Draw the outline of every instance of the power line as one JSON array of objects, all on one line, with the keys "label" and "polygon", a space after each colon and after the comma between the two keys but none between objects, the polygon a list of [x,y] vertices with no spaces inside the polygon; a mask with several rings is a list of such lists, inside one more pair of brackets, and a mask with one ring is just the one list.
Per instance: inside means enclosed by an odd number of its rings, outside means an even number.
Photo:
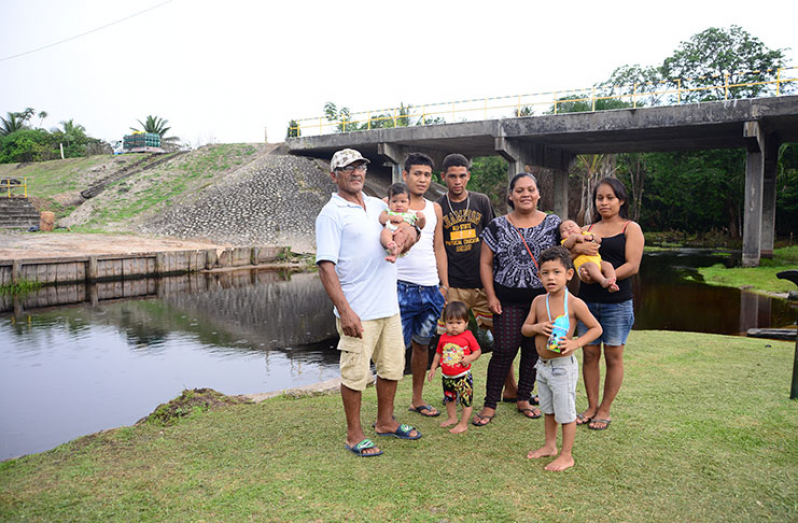
[{"label": "power line", "polygon": [[173,1],[171,0],[167,0],[167,1],[136,13],[88,31],[38,48],[14,55],[2,58],[0,58],[0,62],[31,54],[45,49],[71,41],[120,23],[150,11],[155,10]]}]

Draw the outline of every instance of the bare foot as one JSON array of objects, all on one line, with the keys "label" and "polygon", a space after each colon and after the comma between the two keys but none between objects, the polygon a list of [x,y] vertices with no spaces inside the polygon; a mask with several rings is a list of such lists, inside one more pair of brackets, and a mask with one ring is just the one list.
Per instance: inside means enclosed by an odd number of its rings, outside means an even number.
[{"label": "bare foot", "polygon": [[448,419],[447,419],[440,423],[440,427],[444,428],[447,427],[451,426],[457,423],[459,421],[455,418],[451,419],[452,418]]},{"label": "bare foot", "polygon": [[609,278],[611,279],[606,279],[602,282],[601,286],[605,288],[611,293],[619,291],[619,287],[616,283],[617,279],[615,278]]},{"label": "bare foot", "polygon": [[466,432],[468,427],[465,423],[460,423],[448,431],[452,434],[458,434]]},{"label": "bare foot", "polygon": [[575,461],[571,455],[562,455],[554,460],[543,469],[550,471],[562,471],[572,467],[575,465]]},{"label": "bare foot", "polygon": [[538,449],[529,452],[527,456],[528,459],[536,459],[544,457],[553,456],[557,456],[557,450],[556,446],[552,446],[552,447],[544,445],[544,446]]}]

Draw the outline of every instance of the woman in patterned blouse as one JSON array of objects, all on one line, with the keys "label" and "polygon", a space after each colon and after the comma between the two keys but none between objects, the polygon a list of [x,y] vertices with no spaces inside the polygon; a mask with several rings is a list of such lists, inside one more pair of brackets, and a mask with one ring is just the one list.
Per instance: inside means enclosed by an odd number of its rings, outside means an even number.
[{"label": "woman in patterned blouse", "polygon": [[531,393],[536,379],[535,364],[538,358],[533,339],[522,337],[521,327],[528,314],[533,298],[546,292],[539,279],[536,259],[543,250],[559,244],[560,217],[537,210],[540,197],[535,177],[528,172],[515,175],[510,184],[508,202],[513,211],[505,215],[494,219],[483,232],[480,265],[480,275],[490,308],[494,315],[494,347],[488,369],[486,393],[483,409],[473,417],[472,423],[477,426],[488,425],[494,416],[505,378],[520,346],[521,350],[518,387],[517,410],[529,419],[540,418],[541,412],[533,406]]}]

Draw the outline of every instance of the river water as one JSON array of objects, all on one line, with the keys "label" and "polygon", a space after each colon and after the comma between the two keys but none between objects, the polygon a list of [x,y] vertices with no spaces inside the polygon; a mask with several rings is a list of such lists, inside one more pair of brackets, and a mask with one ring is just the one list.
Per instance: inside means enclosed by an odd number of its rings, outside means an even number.
[{"label": "river water", "polygon": [[[316,273],[283,273],[271,271],[239,271],[86,286],[50,287],[20,300],[0,299],[0,459],[47,450],[76,437],[116,426],[131,425],[187,388],[209,387],[226,394],[266,392],[304,385],[337,377],[336,333],[332,309]],[[697,251],[645,254],[640,276],[635,282],[636,329],[660,329],[739,334],[753,327],[784,327],[793,322],[795,317],[787,302],[729,288],[711,287],[696,281],[695,267],[733,261]]]}]

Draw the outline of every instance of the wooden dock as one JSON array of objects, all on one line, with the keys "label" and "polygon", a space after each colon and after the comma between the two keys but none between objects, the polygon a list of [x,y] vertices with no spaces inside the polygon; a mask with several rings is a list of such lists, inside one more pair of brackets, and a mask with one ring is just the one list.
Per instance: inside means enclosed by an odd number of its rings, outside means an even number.
[{"label": "wooden dock", "polygon": [[289,247],[266,246],[262,247],[235,247],[222,250],[212,249],[189,250],[128,254],[93,255],[56,258],[44,258],[0,260],[0,286],[19,284],[26,282],[47,285],[78,283],[88,283],[134,279],[181,274],[205,270],[230,269],[273,264],[286,256],[290,251]]}]

